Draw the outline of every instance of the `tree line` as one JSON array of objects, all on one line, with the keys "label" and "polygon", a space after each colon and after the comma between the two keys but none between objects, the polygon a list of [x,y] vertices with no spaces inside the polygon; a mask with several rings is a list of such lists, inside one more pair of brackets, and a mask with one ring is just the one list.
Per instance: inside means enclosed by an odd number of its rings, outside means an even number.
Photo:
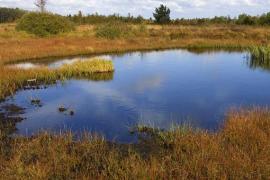
[{"label": "tree line", "polygon": [[[143,23],[148,24],[154,23],[161,24],[188,25],[199,25],[218,24],[222,24],[253,25],[270,25],[270,12],[260,15],[256,16],[252,16],[247,14],[242,14],[237,17],[233,18],[229,16],[218,16],[211,18],[199,18],[187,19],[183,18],[171,19],[170,16],[171,10],[167,7],[161,4],[160,7],[156,8],[153,14],[154,18],[146,19],[140,15],[135,17],[129,14],[128,16],[120,16],[119,14],[115,14],[106,16],[97,14],[98,13],[85,15],[80,11],[76,14],[66,16],[66,18],[73,22],[77,24],[99,24],[118,21],[119,22],[129,23],[134,24],[139,24]],[[22,17],[27,11],[22,10],[17,8],[0,8],[0,23],[13,22]],[[45,12],[46,0],[37,0],[36,5],[40,10],[41,12]]]},{"label": "tree line", "polygon": [[213,18],[197,18],[189,19],[181,18],[183,19],[176,18],[178,19],[171,20],[170,16],[170,12],[171,12],[169,8],[161,4],[158,8],[156,8],[154,13],[153,14],[156,23],[163,24],[167,24],[188,25],[194,25],[215,24],[227,24],[248,25],[270,25],[270,12],[262,14],[263,15],[253,16],[246,14],[241,14],[237,17],[236,18],[232,18],[229,16],[216,16]]},{"label": "tree line", "polygon": [[77,24],[100,24],[105,23],[118,21],[127,23],[138,24],[145,22],[146,22],[150,21],[143,18],[143,17],[139,15],[140,16],[135,17],[130,15],[130,14],[127,16],[120,16],[119,14],[115,14],[106,16],[104,15],[100,15],[97,13],[93,14],[83,15],[81,11],[80,10],[77,14],[73,15],[68,15],[67,18]]},{"label": "tree line", "polygon": [[169,22],[170,24],[181,25],[199,25],[218,24],[228,24],[235,25],[233,24],[240,25],[252,25],[265,26],[270,25],[270,12],[268,13],[263,14],[260,16],[253,16],[246,14],[242,14],[235,18],[229,17],[231,16],[217,16],[213,18],[202,18],[184,19],[185,18],[180,19],[176,19],[172,20]]},{"label": "tree line", "polygon": [[0,23],[4,23],[13,22],[22,17],[22,16],[27,12],[18,8],[8,8],[0,7]]}]

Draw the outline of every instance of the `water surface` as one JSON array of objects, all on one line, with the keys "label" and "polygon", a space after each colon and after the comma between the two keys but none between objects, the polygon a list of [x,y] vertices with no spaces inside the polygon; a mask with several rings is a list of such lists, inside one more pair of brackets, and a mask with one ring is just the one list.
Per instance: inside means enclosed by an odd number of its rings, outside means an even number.
[{"label": "water surface", "polygon": [[[89,80],[68,80],[63,84],[59,83],[46,89],[20,91],[12,98],[4,103],[16,104],[25,108],[24,120],[16,124],[16,134],[31,135],[41,130],[49,130],[57,133],[63,130],[70,130],[76,133],[87,131],[102,133],[107,139],[125,142],[129,142],[135,139],[129,133],[128,129],[136,124],[146,124],[162,128],[167,128],[174,124],[188,123],[195,127],[210,130],[216,130],[222,125],[225,114],[231,107],[258,105],[270,105],[270,73],[263,68],[251,66],[244,52],[228,52],[194,53],[183,50],[169,50],[165,51],[142,53],[138,52],[125,54],[120,56],[114,55],[105,56],[113,60],[115,68],[114,74],[109,74],[107,78],[93,81]],[[62,64],[79,58],[74,58],[45,64],[54,68]],[[72,117],[68,112],[60,113],[57,109],[61,106],[66,107],[75,112]],[[33,98],[41,99],[42,108],[31,104]]]}]

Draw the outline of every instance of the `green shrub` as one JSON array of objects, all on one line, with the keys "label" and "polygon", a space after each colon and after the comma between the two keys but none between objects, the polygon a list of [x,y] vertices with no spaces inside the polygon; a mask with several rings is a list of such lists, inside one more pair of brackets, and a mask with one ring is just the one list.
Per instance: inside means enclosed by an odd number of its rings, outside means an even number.
[{"label": "green shrub", "polygon": [[20,31],[25,31],[29,33],[37,35],[42,37],[67,32],[74,30],[74,25],[68,20],[64,17],[57,15],[46,13],[41,13],[31,12],[33,13],[28,13],[23,16],[18,22],[16,29]]},{"label": "green shrub", "polygon": [[240,16],[239,14],[237,21],[236,19],[236,24],[243,25],[255,25],[256,23],[256,17],[251,16],[246,14],[241,14]]},{"label": "green shrub", "polygon": [[95,30],[96,30],[96,37],[104,38],[108,39],[125,38],[131,36],[133,34],[132,29],[130,26],[124,23],[118,22],[109,22],[111,23],[104,24],[97,26]]}]

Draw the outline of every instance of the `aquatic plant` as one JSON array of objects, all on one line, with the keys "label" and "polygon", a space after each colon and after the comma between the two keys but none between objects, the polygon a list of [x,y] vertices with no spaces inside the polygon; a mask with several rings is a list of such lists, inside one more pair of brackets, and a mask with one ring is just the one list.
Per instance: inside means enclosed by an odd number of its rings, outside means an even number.
[{"label": "aquatic plant", "polygon": [[64,112],[68,110],[66,107],[62,106],[61,105],[58,109],[59,112]]},{"label": "aquatic plant", "polygon": [[256,47],[252,47],[248,50],[250,50],[251,58],[261,59],[259,60],[264,61],[270,61],[270,46],[254,46]]},{"label": "aquatic plant", "polygon": [[32,99],[31,100],[31,105],[33,105],[38,107],[42,107],[42,105],[41,100],[36,98],[37,99],[34,98]]},{"label": "aquatic plant", "polygon": [[249,66],[252,68],[260,68],[268,70],[270,70],[270,46],[256,46],[249,49],[250,53],[250,58],[248,59],[249,61]]},{"label": "aquatic plant", "polygon": [[69,116],[73,116],[75,114],[74,110],[70,110],[69,114],[71,115]]},{"label": "aquatic plant", "polygon": [[112,61],[99,59],[90,59],[88,60],[83,60],[85,61],[80,60],[75,62],[76,63],[69,64],[65,64],[61,67],[59,68],[60,74],[61,74],[67,77],[76,76],[86,76],[90,75],[94,73],[103,73],[110,72],[114,71],[114,69]]}]

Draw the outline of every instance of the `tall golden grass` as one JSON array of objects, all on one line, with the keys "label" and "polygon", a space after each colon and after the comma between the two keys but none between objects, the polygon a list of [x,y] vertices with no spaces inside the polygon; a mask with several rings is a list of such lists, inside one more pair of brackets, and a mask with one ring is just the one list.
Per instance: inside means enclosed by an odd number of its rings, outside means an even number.
[{"label": "tall golden grass", "polygon": [[270,175],[270,109],[264,108],[253,108],[246,110],[242,110],[229,113],[223,129],[216,133],[211,133],[179,127],[169,131],[150,131],[144,131],[145,138],[137,144],[123,145],[115,143],[109,143],[103,138],[96,136],[86,135],[79,141],[75,141],[71,133],[56,135],[45,133],[29,138],[21,137],[11,138],[0,134],[0,174],[2,179],[269,179]]},{"label": "tall golden grass", "polygon": [[94,73],[99,73],[110,72],[114,71],[114,67],[112,61],[107,60],[95,59],[91,59],[87,61],[83,60],[85,61],[80,60],[74,63],[70,64],[65,64],[61,67],[59,68],[60,74],[62,74],[67,77],[80,76],[85,76],[90,75]]},{"label": "tall golden grass", "polygon": [[58,69],[49,69],[45,67],[37,68],[26,70],[16,68],[0,66],[0,99],[4,99],[6,96],[11,95],[17,90],[22,88],[27,84],[27,80],[34,79],[38,84],[36,85],[43,84],[48,84],[53,83],[57,80],[61,80],[69,78],[75,78],[79,77],[84,78],[90,78],[98,79],[96,73],[100,73],[113,72],[114,70],[113,63],[108,60],[96,59],[92,59],[87,61],[78,61],[72,64],[67,64],[63,66]]}]

